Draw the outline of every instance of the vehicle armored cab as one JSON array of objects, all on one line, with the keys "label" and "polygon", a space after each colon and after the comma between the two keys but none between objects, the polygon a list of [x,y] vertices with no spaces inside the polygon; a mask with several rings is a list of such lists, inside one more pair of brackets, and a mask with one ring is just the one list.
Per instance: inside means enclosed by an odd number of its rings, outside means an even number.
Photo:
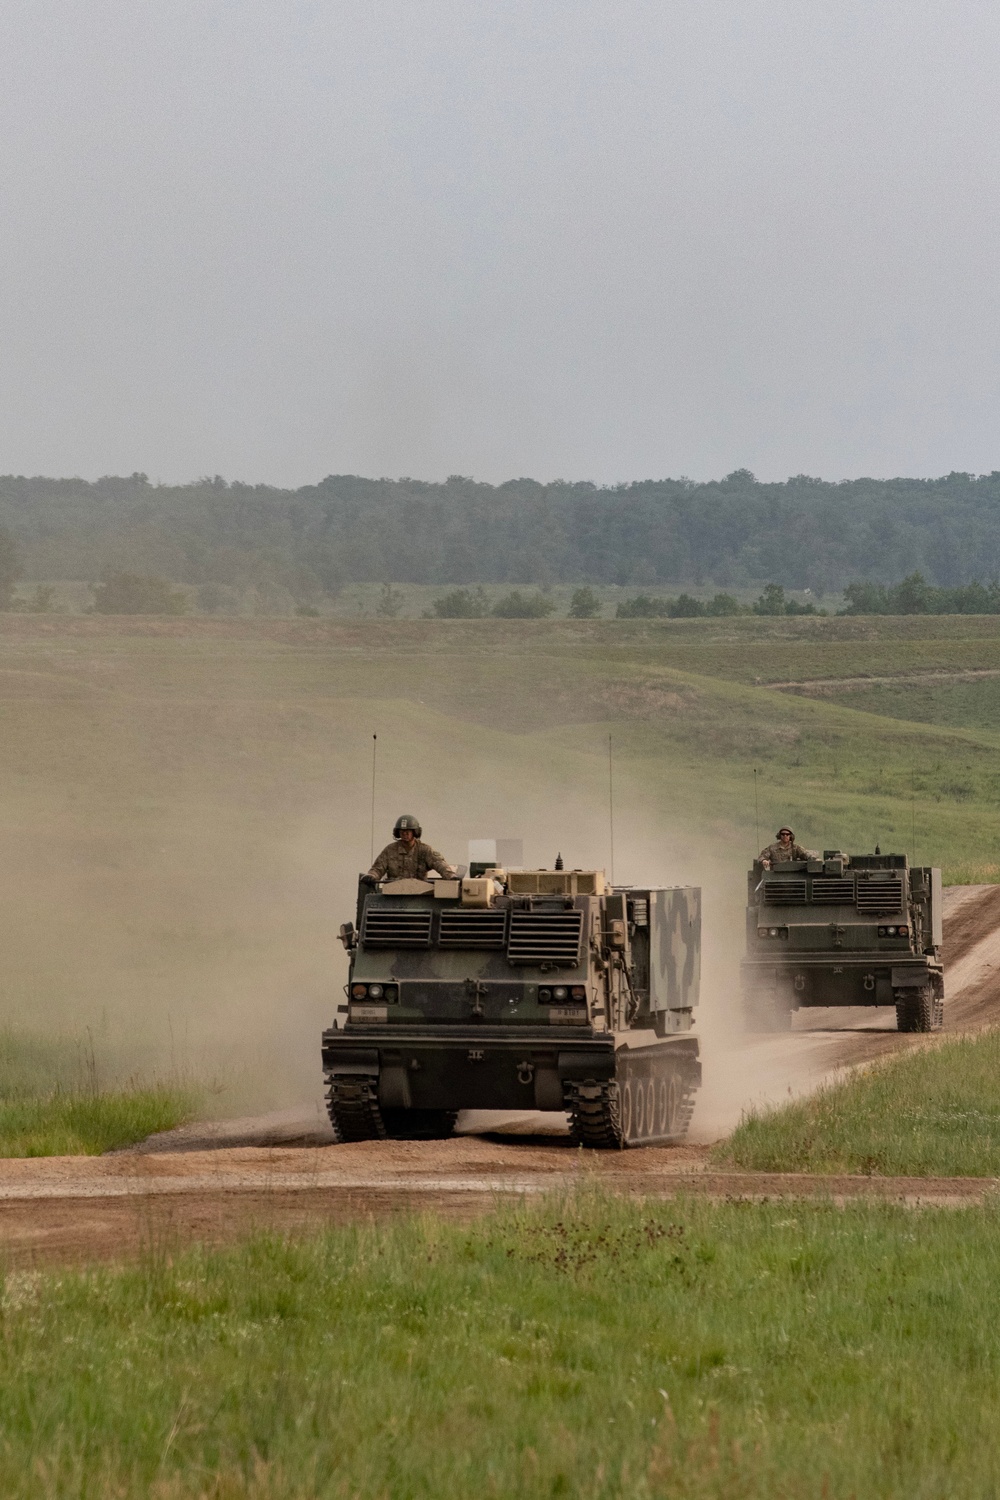
[{"label": "vehicle armored cab", "polygon": [[768,868],[756,860],[748,876],[746,951],[742,972],[746,1020],[749,1030],[788,1030],[793,1012],[800,1007],[895,1006],[899,1031],[939,1030],[943,1020],[942,886],[939,868],[909,866],[904,854],[849,855],[828,850],[821,859],[780,863]]},{"label": "vehicle armored cab", "polygon": [[595,870],[492,870],[462,879],[396,880],[372,889],[360,882],[356,923],[345,924],[340,934],[351,960],[345,1000],[335,1025],[323,1034],[323,1061],[330,1119],[339,1140],[441,1137],[451,1133],[459,1109],[567,1111],[575,1141],[600,1148],[680,1140],[687,1129],[701,1076],[697,1038],[691,1033],[700,980],[700,891],[695,888],[607,888],[603,873]]}]

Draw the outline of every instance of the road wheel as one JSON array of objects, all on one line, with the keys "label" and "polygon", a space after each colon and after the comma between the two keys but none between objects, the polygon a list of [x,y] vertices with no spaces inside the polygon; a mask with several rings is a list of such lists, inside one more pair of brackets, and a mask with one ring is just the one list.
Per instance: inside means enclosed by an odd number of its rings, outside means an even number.
[{"label": "road wheel", "polygon": [[621,1129],[623,1140],[629,1143],[633,1138],[634,1104],[631,1080],[626,1079],[621,1097]]},{"label": "road wheel", "polygon": [[666,1104],[665,1114],[666,1118],[663,1133],[672,1135],[676,1133],[678,1129],[680,1112],[681,1088],[676,1073],[672,1073],[667,1085]]}]

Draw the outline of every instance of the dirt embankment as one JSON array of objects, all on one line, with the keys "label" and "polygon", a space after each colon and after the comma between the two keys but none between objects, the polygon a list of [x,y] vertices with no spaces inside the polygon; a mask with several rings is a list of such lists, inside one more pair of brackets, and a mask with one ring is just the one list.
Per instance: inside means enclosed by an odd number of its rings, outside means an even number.
[{"label": "dirt embankment", "polygon": [[[187,1128],[137,1151],[98,1158],[54,1158],[0,1161],[0,1244],[10,1262],[21,1264],[117,1259],[152,1249],[162,1253],[190,1241],[221,1242],[259,1226],[288,1230],[410,1211],[417,1206],[467,1219],[510,1194],[526,1196],[588,1183],[657,1197],[693,1192],[723,1197],[826,1196],[840,1201],[855,1197],[954,1205],[979,1201],[997,1189],[992,1179],[891,1179],[710,1172],[704,1143],[620,1153],[581,1152],[571,1147],[567,1135],[460,1135],[446,1142],[371,1142],[348,1146],[330,1145],[327,1126],[317,1117],[290,1112],[284,1116]],[[980,1030],[1000,1020],[1000,886],[956,888],[946,893],[947,1031]],[[815,1013],[790,1037],[761,1039],[760,1046],[778,1067],[809,1063],[816,1080],[838,1069],[904,1048],[934,1044],[934,1039],[899,1035],[889,1013]],[[755,1044],[751,1042],[743,1063],[752,1072]]]}]

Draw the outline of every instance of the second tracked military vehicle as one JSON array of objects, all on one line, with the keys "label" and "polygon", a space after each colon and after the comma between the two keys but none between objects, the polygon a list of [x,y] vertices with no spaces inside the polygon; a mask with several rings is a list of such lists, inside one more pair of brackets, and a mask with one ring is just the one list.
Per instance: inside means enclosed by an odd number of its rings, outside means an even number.
[{"label": "second tracked military vehicle", "polygon": [[788,1030],[793,1012],[800,1007],[895,1006],[899,1031],[933,1031],[943,1022],[942,907],[941,871],[933,867],[911,867],[903,854],[848,854],[826,850],[822,859],[781,862],[770,868],[757,859],[748,875],[746,954],[742,967],[746,1021],[749,1030]]},{"label": "second tracked military vehicle", "polygon": [[449,1135],[460,1109],[566,1111],[577,1143],[610,1148],[679,1140],[686,1133],[701,1075],[697,1038],[691,1033],[700,979],[700,891],[695,888],[607,887],[602,871],[549,869],[510,871],[494,867],[468,878],[389,881],[374,889],[360,881],[356,921],[340,928],[351,961],[345,1000],[336,1024],[323,1034],[323,1061],[330,1118],[339,1141]]}]

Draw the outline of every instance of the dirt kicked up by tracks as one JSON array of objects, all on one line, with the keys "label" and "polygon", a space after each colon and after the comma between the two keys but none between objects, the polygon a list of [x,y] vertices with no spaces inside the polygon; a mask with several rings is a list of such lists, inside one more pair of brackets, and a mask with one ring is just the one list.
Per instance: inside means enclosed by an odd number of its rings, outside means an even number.
[{"label": "dirt kicked up by tracks", "polygon": [[[558,1117],[505,1118],[505,1135],[495,1134],[500,1118],[469,1117],[464,1133],[444,1142],[370,1142],[332,1146],[328,1128],[318,1116],[292,1114],[183,1129],[130,1152],[107,1156],[0,1161],[0,1245],[8,1263],[25,1265],[125,1258],[146,1249],[170,1250],[192,1240],[217,1243],[262,1227],[286,1231],[422,1209],[469,1219],[502,1198],[562,1190],[587,1183],[617,1191],[664,1197],[686,1192],[723,1197],[821,1196],[839,1201],[862,1196],[899,1202],[957,1205],[981,1201],[1000,1187],[991,1179],[866,1178],[708,1171],[706,1142],[617,1153],[585,1152],[572,1147]],[[1000,1021],[1000,886],[953,888],[948,894],[945,924],[949,1034],[978,1030]],[[774,1077],[780,1080],[782,1065],[819,1081],[843,1068],[902,1049],[936,1044],[932,1038],[899,1035],[883,1013],[848,1012],[834,1018],[823,1012],[798,1019],[798,1029],[789,1037],[761,1039],[760,1046],[775,1054]],[[729,1105],[735,1121],[748,1098],[735,1089]],[[706,1052],[706,1076],[711,1075],[712,1053]]]}]

